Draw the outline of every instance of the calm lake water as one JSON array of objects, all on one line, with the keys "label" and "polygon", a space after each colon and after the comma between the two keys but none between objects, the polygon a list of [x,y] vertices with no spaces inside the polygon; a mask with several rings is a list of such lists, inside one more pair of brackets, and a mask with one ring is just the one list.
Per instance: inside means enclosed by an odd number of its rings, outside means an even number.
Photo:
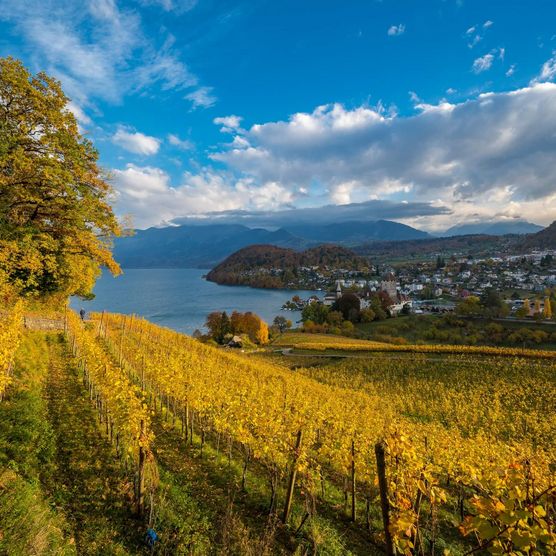
[{"label": "calm lake water", "polygon": [[124,274],[116,278],[104,273],[95,286],[95,299],[88,302],[73,298],[70,305],[78,311],[81,307],[88,311],[105,311],[129,314],[134,313],[147,319],[154,323],[190,334],[197,328],[201,329],[209,313],[216,310],[231,312],[235,310],[242,312],[252,311],[269,323],[280,313],[294,322],[300,318],[299,312],[281,311],[282,304],[296,294],[305,299],[316,292],[299,290],[271,290],[219,285],[206,281],[201,277],[209,271],[196,269],[126,269]]}]

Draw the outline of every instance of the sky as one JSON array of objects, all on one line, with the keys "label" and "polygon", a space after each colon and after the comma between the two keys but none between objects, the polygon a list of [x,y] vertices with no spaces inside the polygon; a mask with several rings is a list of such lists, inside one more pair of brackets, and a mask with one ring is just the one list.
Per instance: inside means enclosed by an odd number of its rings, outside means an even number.
[{"label": "sky", "polygon": [[326,215],[332,220],[389,218],[429,231],[440,231],[458,223],[523,219],[546,225],[556,219],[556,3],[548,0],[398,0],[280,0],[127,0],[0,0],[0,55],[19,58],[34,72],[43,70],[60,79],[83,133],[94,142],[114,190],[113,201],[117,215],[130,215],[138,228],[196,220],[202,222],[273,214]]}]

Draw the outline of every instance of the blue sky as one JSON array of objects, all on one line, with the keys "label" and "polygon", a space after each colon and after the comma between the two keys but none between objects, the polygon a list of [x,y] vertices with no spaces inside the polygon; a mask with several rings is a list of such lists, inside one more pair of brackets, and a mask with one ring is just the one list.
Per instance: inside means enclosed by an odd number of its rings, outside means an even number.
[{"label": "blue sky", "polygon": [[61,79],[83,131],[95,142],[115,189],[115,205],[119,214],[130,213],[138,227],[163,224],[182,217],[203,217],[225,210],[227,215],[329,205],[358,204],[357,217],[396,219],[425,229],[438,230],[459,222],[524,218],[546,225],[556,218],[556,85],[556,6],[551,2],[446,0],[412,1],[230,1],[188,0],[98,1],[0,0],[0,54],[19,57],[34,71],[45,70]]}]

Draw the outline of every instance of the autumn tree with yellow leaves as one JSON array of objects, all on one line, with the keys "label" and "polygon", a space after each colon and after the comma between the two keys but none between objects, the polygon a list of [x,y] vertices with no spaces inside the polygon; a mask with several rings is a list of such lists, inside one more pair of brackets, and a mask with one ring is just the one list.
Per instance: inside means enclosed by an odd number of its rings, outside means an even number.
[{"label": "autumn tree with yellow leaves", "polygon": [[546,319],[551,319],[552,317],[552,308],[550,298],[547,296],[544,301],[543,316]]},{"label": "autumn tree with yellow leaves", "polygon": [[111,253],[111,239],[122,231],[109,204],[111,189],[98,165],[98,154],[92,143],[81,135],[75,118],[68,108],[69,99],[65,95],[59,82],[42,72],[33,76],[20,61],[10,57],[0,59],[0,278],[17,295],[61,300],[72,294],[88,296],[103,265],[116,275],[120,270]]}]

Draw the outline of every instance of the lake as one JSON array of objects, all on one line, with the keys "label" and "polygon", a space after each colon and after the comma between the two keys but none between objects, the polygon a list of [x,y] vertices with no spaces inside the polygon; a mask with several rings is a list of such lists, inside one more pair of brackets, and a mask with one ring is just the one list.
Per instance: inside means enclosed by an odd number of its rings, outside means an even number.
[{"label": "lake", "polygon": [[128,314],[134,313],[156,323],[190,335],[197,328],[201,329],[209,313],[217,310],[231,312],[235,310],[242,312],[253,311],[270,324],[276,315],[282,315],[295,322],[301,317],[299,312],[281,310],[282,304],[296,294],[305,299],[320,292],[301,290],[272,290],[220,285],[204,280],[202,276],[209,271],[198,269],[125,269],[123,275],[116,278],[105,272],[97,282],[94,289],[95,297],[92,301],[85,301],[75,298],[71,299],[71,307],[78,311],[82,306],[86,311],[104,311]]}]

